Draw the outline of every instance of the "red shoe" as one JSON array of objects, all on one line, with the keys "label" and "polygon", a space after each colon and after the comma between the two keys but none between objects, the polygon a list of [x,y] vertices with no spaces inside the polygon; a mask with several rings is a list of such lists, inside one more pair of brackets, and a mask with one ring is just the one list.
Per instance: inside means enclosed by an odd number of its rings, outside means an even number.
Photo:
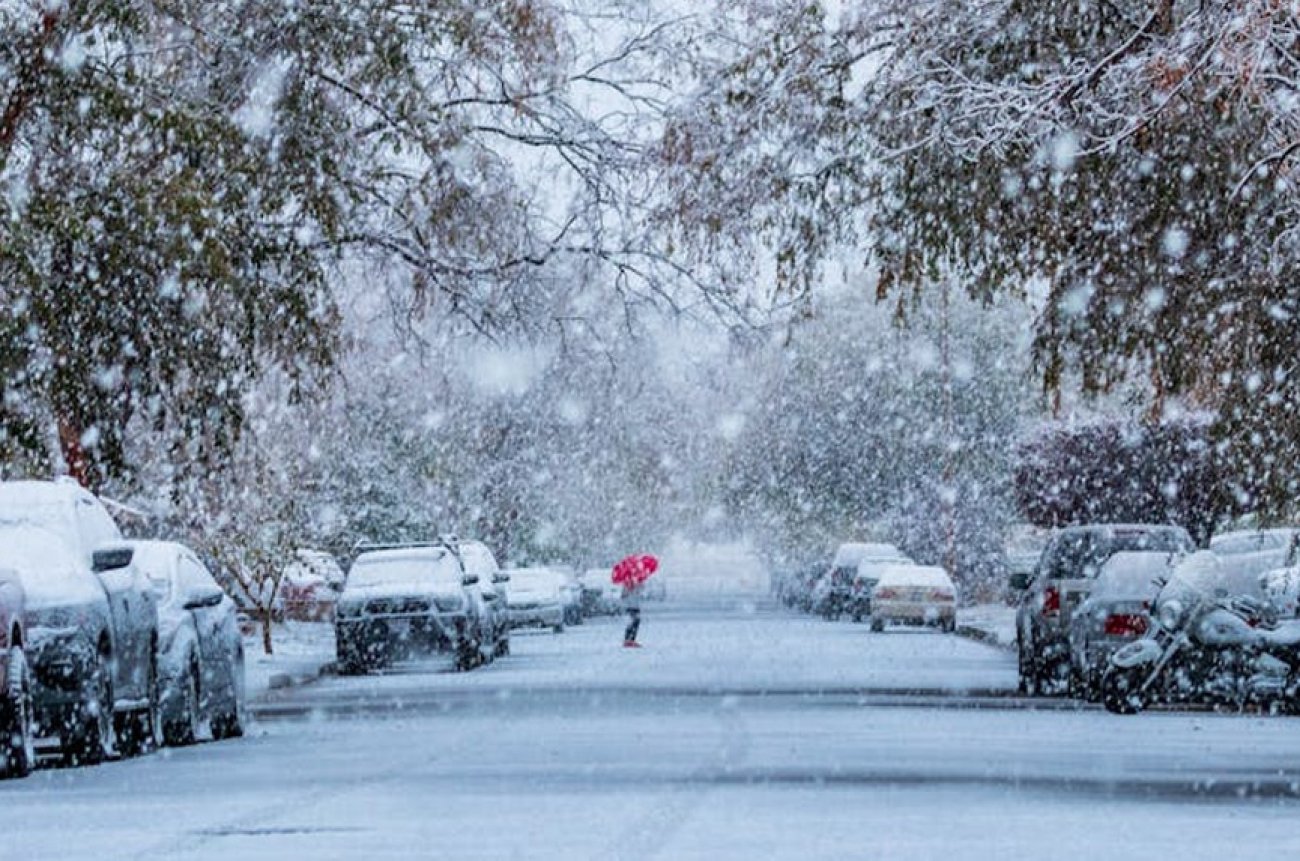
[{"label": "red shoe", "polygon": [[624,648],[641,648],[641,644],[633,640],[628,640],[624,642]]}]

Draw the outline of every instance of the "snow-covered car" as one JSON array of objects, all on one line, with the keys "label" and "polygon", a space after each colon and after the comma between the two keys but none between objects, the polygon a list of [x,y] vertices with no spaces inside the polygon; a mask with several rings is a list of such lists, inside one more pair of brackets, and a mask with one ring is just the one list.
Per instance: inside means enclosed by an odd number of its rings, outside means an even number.
[{"label": "snow-covered car", "polygon": [[1293,566],[1300,562],[1300,528],[1273,528],[1257,530],[1244,530],[1222,533],[1211,538],[1209,545],[1210,550],[1226,561],[1230,561],[1236,569],[1259,573]]},{"label": "snow-covered car", "polygon": [[282,574],[279,590],[279,609],[284,618],[305,621],[325,621],[332,618],[338,594],[342,590],[345,577],[339,565],[332,555],[321,551],[301,549],[295,553],[295,559],[287,565]]},{"label": "snow-covered car", "polygon": [[1184,528],[1164,524],[1092,524],[1061,529],[1049,541],[1029,582],[1017,580],[1014,585],[1021,587],[1016,616],[1020,689],[1031,694],[1041,693],[1049,685],[1059,690],[1069,677],[1069,622],[1073,610],[1085,600],[1103,564],[1115,553],[1126,551],[1156,551],[1168,553],[1188,553],[1194,551],[1194,543]]},{"label": "snow-covered car", "polygon": [[507,597],[511,626],[515,628],[535,627],[550,628],[557,633],[564,631],[565,597],[563,593],[564,583],[562,575],[548,568],[520,568],[508,570]]},{"label": "snow-covered car", "polygon": [[0,776],[25,777],[35,765],[33,713],[30,681],[25,649],[26,640],[25,629],[26,597],[20,574],[16,570],[0,567]]},{"label": "snow-covered car", "polygon": [[886,565],[877,570],[877,580],[872,593],[870,616],[871,630],[882,631],[887,623],[937,627],[944,631],[955,631],[957,590],[947,572],[941,567],[906,563]]},{"label": "snow-covered car", "polygon": [[26,658],[31,673],[34,714],[38,736],[57,736],[65,758],[74,762],[96,762],[118,751],[129,755],[155,745],[159,737],[158,620],[155,600],[147,579],[133,563],[133,550],[125,544],[115,522],[97,498],[73,482],[14,481],[0,483],[0,566],[19,572],[26,597]]},{"label": "snow-covered car", "polygon": [[1143,636],[1149,628],[1151,606],[1165,579],[1169,577],[1179,556],[1163,552],[1126,551],[1115,554],[1103,564],[1088,597],[1072,614],[1069,633],[1072,688],[1080,695],[1089,700],[1096,700],[1099,695],[1101,679],[1112,655],[1118,648]]},{"label": "snow-covered car", "polygon": [[583,589],[573,566],[563,565],[548,566],[562,578],[562,591],[565,625],[582,625],[584,618],[582,599]]},{"label": "snow-covered car", "polygon": [[621,608],[621,596],[619,588],[610,581],[611,571],[605,568],[593,568],[584,572],[580,579],[582,590],[583,613],[587,616],[608,615],[617,614]]},{"label": "snow-covered car", "polygon": [[829,620],[837,619],[842,615],[852,612],[859,618],[866,616],[870,592],[861,589],[857,602],[850,606],[854,596],[854,581],[857,576],[859,564],[865,559],[877,559],[885,562],[904,561],[905,557],[892,544],[852,542],[841,544],[837,549],[829,569],[817,582],[813,590],[813,611]]},{"label": "snow-covered car", "polygon": [[900,552],[891,545],[866,545],[872,549],[860,558],[850,584],[849,593],[844,605],[844,612],[857,622],[870,618],[873,594],[882,571],[891,566],[915,564],[913,560]]},{"label": "snow-covered car", "polygon": [[354,560],[336,607],[335,625],[337,657],[340,673],[353,674],[379,668],[395,660],[422,653],[452,652],[458,669],[470,669],[481,661],[477,634],[481,625],[469,588],[475,578],[466,572],[454,548],[443,543],[419,544],[364,551]]},{"label": "snow-covered car", "polygon": [[499,567],[494,555],[483,542],[470,540],[458,540],[453,538],[447,540],[455,547],[468,578],[468,589],[477,617],[477,644],[483,661],[509,654],[511,628],[506,589],[508,577]]},{"label": "snow-covered car", "polygon": [[194,743],[207,729],[214,741],[244,734],[245,673],[243,644],[236,617],[236,607],[195,554],[181,543],[156,541],[132,541],[135,564],[147,575],[158,603],[160,703],[164,741],[171,746]]}]

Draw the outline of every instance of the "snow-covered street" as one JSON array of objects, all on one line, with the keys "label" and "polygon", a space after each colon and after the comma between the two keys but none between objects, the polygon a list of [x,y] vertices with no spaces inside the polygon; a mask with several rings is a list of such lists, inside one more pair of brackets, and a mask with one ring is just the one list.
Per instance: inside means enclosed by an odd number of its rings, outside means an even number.
[{"label": "snow-covered street", "polygon": [[28,780],[0,784],[5,858],[486,858],[1037,858],[1050,848],[1053,858],[1236,857],[1244,836],[1259,857],[1300,851],[1300,736],[1295,719],[1163,712],[1129,718],[1016,697],[1014,659],[1008,652],[949,635],[893,631],[873,635],[862,625],[824,623],[752,603],[719,601],[706,606],[661,606],[647,613],[642,651],[621,649],[616,619],[594,620],[563,633],[516,635],[513,656],[468,674],[450,673],[439,663],[402,667],[381,677],[335,678],[266,694],[255,706],[256,721],[247,739],[175,750],[92,768],[42,770]]}]

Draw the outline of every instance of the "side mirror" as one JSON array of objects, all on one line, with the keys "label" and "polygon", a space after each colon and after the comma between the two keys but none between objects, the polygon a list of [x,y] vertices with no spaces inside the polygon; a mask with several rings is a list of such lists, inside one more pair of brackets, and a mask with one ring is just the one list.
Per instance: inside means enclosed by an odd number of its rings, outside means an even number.
[{"label": "side mirror", "polygon": [[1007,583],[1011,589],[1017,591],[1025,591],[1029,586],[1031,580],[1031,576],[1030,572],[1024,571],[1018,571],[1012,573]]},{"label": "side mirror", "polygon": [[125,568],[131,565],[133,558],[134,550],[130,547],[113,547],[94,551],[92,555],[92,570],[96,573],[100,573]]},{"label": "side mirror", "polygon": [[510,582],[510,575],[503,572],[494,573],[492,580],[493,583],[501,584]]},{"label": "side mirror", "polygon": [[220,590],[199,590],[188,595],[183,605],[184,609],[195,609],[215,606],[220,604],[224,595]]},{"label": "side mirror", "polygon": [[480,579],[477,574],[465,574],[462,579],[462,585],[467,587],[475,585],[479,583]]}]

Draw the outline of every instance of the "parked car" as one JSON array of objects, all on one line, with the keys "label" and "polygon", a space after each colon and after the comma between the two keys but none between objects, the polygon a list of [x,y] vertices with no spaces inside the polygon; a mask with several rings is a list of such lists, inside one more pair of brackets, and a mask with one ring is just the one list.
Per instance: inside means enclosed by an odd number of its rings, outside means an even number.
[{"label": "parked car", "polygon": [[557,566],[548,566],[561,577],[562,585],[562,593],[565,625],[581,625],[584,620],[582,601],[582,586],[575,571],[571,566],[561,565]]},{"label": "parked car", "polygon": [[1072,688],[1076,694],[1090,701],[1099,701],[1101,680],[1112,654],[1122,646],[1145,635],[1149,628],[1152,603],[1164,582],[1171,574],[1180,555],[1156,551],[1124,551],[1111,556],[1102,566],[1088,597],[1072,615],[1069,631]]},{"label": "parked car", "polygon": [[279,589],[279,608],[283,618],[304,621],[326,621],[332,619],[338,594],[342,590],[345,576],[334,557],[321,551],[300,549],[283,571]]},{"label": "parked car", "polygon": [[586,570],[580,579],[583,591],[582,595],[584,614],[588,616],[618,614],[621,609],[621,595],[619,587],[611,583],[611,569],[599,568]]},{"label": "parked car", "polygon": [[17,570],[0,567],[0,776],[22,777],[30,773],[35,764],[35,737],[31,683],[25,648],[27,642],[25,629],[26,599],[21,577]]},{"label": "parked car", "polygon": [[500,569],[494,555],[488,547],[480,541],[447,539],[456,549],[468,578],[468,588],[478,621],[477,646],[481,652],[480,661],[487,661],[510,653],[510,620],[506,588],[510,577]]},{"label": "parked car", "polygon": [[439,652],[452,653],[457,669],[467,670],[482,663],[478,633],[482,625],[470,588],[476,581],[476,575],[467,574],[454,547],[441,542],[371,549],[359,554],[349,570],[346,585],[337,603],[335,622],[337,663],[342,674],[354,674],[372,670],[411,655]]},{"label": "parked car", "polygon": [[1124,551],[1156,551],[1168,553],[1187,553],[1195,549],[1187,530],[1177,526],[1149,524],[1097,524],[1064,528],[1050,539],[1029,582],[1022,576],[1013,577],[1012,584],[1020,593],[1017,610],[1018,669],[1021,690],[1031,694],[1042,693],[1050,687],[1063,690],[1069,676],[1069,623],[1073,610],[1086,599],[1093,582],[1106,560],[1116,553]]},{"label": "parked car", "polygon": [[850,611],[854,579],[857,575],[859,563],[864,559],[871,558],[893,560],[906,558],[892,545],[876,543],[844,543],[839,546],[832,560],[830,568],[818,580],[813,589],[813,611],[829,620],[833,620]]},{"label": "parked car", "polygon": [[132,541],[135,564],[147,575],[158,603],[160,703],[163,738],[168,745],[194,744],[206,729],[214,740],[242,736],[244,724],[245,688],[245,657],[233,600],[219,586],[206,567],[190,549],[178,543],[158,541]]},{"label": "parked car", "polygon": [[854,622],[860,622],[872,616],[872,600],[875,588],[880,580],[881,572],[890,567],[901,565],[915,565],[914,561],[897,550],[891,545],[872,545],[872,552],[862,555],[852,579],[848,597],[845,603],[844,612],[849,615]]},{"label": "parked car", "polygon": [[155,745],[159,738],[158,618],[155,599],[147,579],[133,563],[133,553],[101,501],[74,482],[17,481],[0,483],[0,566],[19,571],[26,597],[26,659],[30,667],[35,724],[38,736],[57,736],[66,760],[83,763],[97,762],[114,753],[133,754]]},{"label": "parked car", "polygon": [[1211,538],[1209,545],[1210,550],[1226,561],[1230,559],[1236,570],[1254,573],[1295,566],[1300,560],[1300,528],[1274,528],[1258,530],[1242,530],[1219,534]]},{"label": "parked car", "polygon": [[507,595],[511,626],[515,628],[532,627],[552,628],[557,634],[564,631],[564,613],[563,576],[547,568],[520,568],[508,571],[510,579],[507,589]]},{"label": "parked car", "polygon": [[813,591],[816,584],[829,567],[828,563],[822,562],[804,566],[795,570],[782,579],[778,585],[778,597],[785,606],[804,612],[813,612]]},{"label": "parked car", "polygon": [[932,626],[948,632],[955,630],[957,590],[944,568],[933,566],[922,566],[908,563],[887,565],[878,569],[871,601],[870,616],[871,629],[878,632],[883,630],[886,624],[903,624],[919,626]]}]

